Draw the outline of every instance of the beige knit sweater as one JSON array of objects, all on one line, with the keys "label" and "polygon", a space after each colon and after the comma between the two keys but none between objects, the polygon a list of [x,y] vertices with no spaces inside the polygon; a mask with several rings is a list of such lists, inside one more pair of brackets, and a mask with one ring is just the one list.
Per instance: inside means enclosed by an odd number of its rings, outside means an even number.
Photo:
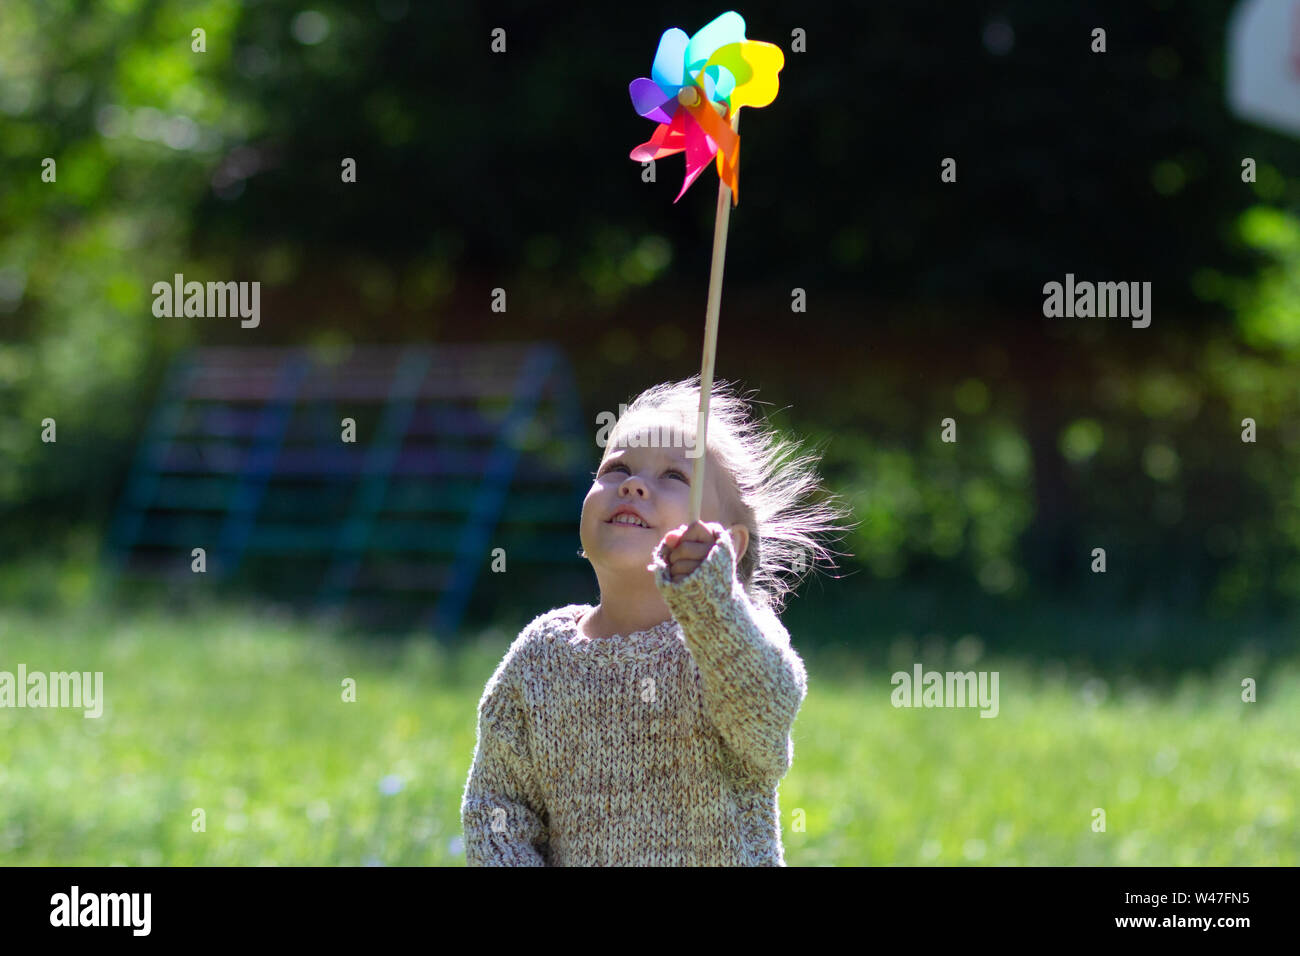
[{"label": "beige knit sweater", "polygon": [[577,623],[591,606],[569,605],[540,615],[515,639],[487,684],[478,709],[477,743],[461,807],[467,865],[543,866],[640,865],[784,866],[777,787],[793,760],[792,724],[806,694],[806,670],[777,616],[755,606],[735,577],[735,545],[725,531],[698,569],[674,585],[662,548],[653,557],[656,584],[673,614],[669,620],[646,631],[600,639],[582,638]]}]

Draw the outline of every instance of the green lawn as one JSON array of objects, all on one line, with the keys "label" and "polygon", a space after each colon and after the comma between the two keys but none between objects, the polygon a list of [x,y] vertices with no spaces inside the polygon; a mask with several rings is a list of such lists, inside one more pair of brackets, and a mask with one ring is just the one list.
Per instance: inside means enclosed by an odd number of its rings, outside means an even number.
[{"label": "green lawn", "polygon": [[[247,613],[183,617],[29,613],[0,609],[0,670],[103,671],[106,703],[101,719],[86,719],[79,710],[0,709],[0,865],[317,865],[459,865],[459,803],[474,747],[476,700],[514,633],[486,633],[454,656],[423,639],[382,643],[315,633],[305,624]],[[975,709],[894,709],[888,670],[809,654],[810,692],[794,728],[795,762],[780,791],[787,862],[791,865],[914,864],[1300,865],[1300,666],[1262,669],[1238,661],[1161,693],[1139,683],[1106,686],[1085,674],[1045,673],[1015,661],[982,659],[961,668],[999,671],[1000,714],[987,720]],[[1242,703],[1240,681],[1257,678],[1259,702]],[[356,679],[357,702],[341,701],[343,679]],[[1093,808],[1106,810],[1106,832],[1093,832]],[[191,828],[196,807],[207,815],[204,833]]]}]

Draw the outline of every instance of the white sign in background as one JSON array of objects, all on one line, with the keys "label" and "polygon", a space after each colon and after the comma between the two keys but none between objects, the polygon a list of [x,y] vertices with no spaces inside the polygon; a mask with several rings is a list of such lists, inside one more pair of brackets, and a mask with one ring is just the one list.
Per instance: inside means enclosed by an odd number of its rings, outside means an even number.
[{"label": "white sign in background", "polygon": [[1229,26],[1227,75],[1229,104],[1235,114],[1244,119],[1300,137],[1300,0],[1242,0],[1234,12]]}]

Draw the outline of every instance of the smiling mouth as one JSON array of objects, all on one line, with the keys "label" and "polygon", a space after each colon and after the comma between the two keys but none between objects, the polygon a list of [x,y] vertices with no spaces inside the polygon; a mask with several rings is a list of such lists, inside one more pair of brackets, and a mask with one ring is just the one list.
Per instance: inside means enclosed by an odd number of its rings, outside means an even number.
[{"label": "smiling mouth", "polygon": [[644,530],[648,530],[649,526],[643,523],[638,523],[638,519],[633,516],[626,514],[621,514],[605,522],[617,526],[636,528]]}]

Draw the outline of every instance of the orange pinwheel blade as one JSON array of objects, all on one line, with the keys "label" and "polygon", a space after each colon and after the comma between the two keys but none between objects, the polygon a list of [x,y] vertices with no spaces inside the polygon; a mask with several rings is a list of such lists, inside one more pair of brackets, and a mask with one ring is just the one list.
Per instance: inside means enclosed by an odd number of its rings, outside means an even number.
[{"label": "orange pinwheel blade", "polygon": [[739,198],[738,174],[739,166],[739,137],[737,136],[733,151],[729,154],[719,150],[716,160],[716,166],[720,180],[728,185],[731,190],[733,199],[733,206],[738,206]]}]

